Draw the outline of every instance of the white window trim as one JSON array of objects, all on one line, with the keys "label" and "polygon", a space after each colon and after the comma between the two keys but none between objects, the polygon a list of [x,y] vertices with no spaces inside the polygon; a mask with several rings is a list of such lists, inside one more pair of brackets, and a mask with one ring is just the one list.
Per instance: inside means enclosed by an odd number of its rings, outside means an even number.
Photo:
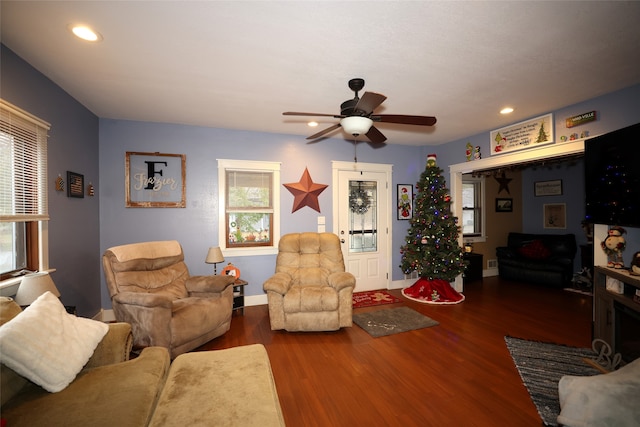
[{"label": "white window trim", "polygon": [[478,181],[481,185],[480,205],[481,213],[481,232],[479,236],[463,236],[463,243],[475,243],[486,242],[487,238],[486,231],[486,218],[487,214],[485,177],[484,176],[467,178],[463,176],[462,178],[462,182]]},{"label": "white window trim", "polygon": [[[38,220],[38,242],[39,260],[38,271],[56,271],[49,268],[49,252],[48,229],[48,220]],[[0,99],[1,106],[12,114],[16,115],[41,127],[48,130],[52,127],[49,123],[33,115],[2,99]],[[8,279],[0,281],[0,296],[14,296],[21,281],[21,277]],[[44,191],[48,191],[48,186],[45,185]],[[48,176],[48,171],[45,171],[45,176]]]},{"label": "white window trim", "polygon": [[[219,205],[218,228],[218,245],[224,251],[224,255],[229,257],[240,256],[273,255],[277,253],[280,234],[280,172],[281,162],[276,162],[256,161],[221,159],[217,159],[218,165],[218,183]],[[273,204],[274,208],[273,215],[273,237],[272,246],[226,248],[226,214],[225,210],[226,202],[226,169],[259,172],[273,172]]]}]

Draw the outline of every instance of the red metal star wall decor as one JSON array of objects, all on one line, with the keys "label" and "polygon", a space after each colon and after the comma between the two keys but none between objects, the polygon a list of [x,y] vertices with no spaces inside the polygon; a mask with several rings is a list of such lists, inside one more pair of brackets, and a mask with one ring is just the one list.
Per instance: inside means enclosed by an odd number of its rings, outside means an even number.
[{"label": "red metal star wall decor", "polygon": [[283,184],[294,196],[294,200],[292,213],[305,206],[308,206],[320,213],[318,197],[329,185],[319,184],[313,182],[307,168],[305,170],[299,182],[293,183]]}]

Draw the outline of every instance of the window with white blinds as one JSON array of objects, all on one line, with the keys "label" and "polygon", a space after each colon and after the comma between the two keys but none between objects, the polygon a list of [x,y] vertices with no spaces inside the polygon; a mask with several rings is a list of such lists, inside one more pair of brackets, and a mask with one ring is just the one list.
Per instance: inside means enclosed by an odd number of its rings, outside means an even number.
[{"label": "window with white blinds", "polygon": [[219,245],[227,256],[247,256],[271,254],[277,253],[280,231],[280,162],[218,159],[219,211]]},{"label": "window with white blinds", "polygon": [[40,221],[49,219],[47,201],[47,144],[49,124],[16,107],[5,101],[0,99],[0,222]]}]

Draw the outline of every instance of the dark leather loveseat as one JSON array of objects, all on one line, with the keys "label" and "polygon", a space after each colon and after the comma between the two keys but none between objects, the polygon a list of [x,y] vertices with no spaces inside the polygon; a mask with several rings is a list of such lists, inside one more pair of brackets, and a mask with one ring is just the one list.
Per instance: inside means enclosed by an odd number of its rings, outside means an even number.
[{"label": "dark leather loveseat", "polygon": [[499,276],[504,279],[535,283],[560,287],[566,287],[570,286],[574,271],[574,260],[577,250],[575,234],[531,234],[510,232],[508,236],[507,246],[495,248],[498,262]]}]

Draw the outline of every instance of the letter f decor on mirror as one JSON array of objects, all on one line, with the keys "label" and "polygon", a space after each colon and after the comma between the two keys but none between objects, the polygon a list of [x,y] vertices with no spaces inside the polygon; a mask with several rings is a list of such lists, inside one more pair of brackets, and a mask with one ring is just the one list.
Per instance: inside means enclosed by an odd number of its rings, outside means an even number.
[{"label": "letter f decor on mirror", "polygon": [[148,153],[136,152],[126,152],[125,163],[125,185],[126,207],[163,207],[186,208],[186,155],[182,154]]}]

